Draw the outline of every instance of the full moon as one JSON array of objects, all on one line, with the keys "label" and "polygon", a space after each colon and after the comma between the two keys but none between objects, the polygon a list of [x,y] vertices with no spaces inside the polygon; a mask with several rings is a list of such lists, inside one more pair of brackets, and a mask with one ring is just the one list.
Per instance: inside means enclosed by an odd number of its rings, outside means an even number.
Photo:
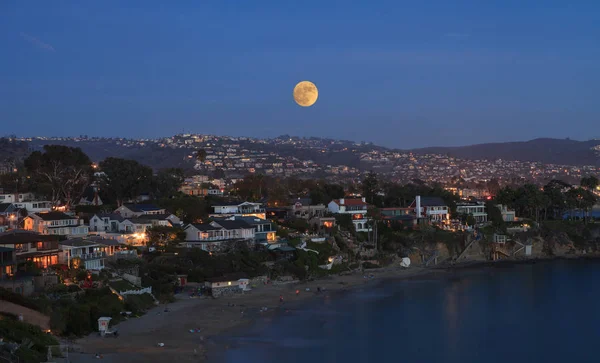
[{"label": "full moon", "polygon": [[318,97],[318,90],[314,83],[307,81],[300,82],[294,87],[293,94],[294,99],[297,104],[303,107],[309,107],[313,105],[317,101]]}]

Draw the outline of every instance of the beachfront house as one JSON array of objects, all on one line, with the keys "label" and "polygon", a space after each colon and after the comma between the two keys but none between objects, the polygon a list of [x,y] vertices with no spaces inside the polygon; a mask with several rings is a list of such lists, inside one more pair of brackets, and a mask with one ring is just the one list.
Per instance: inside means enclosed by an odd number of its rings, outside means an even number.
[{"label": "beachfront house", "polygon": [[226,246],[231,243],[240,242],[246,243],[248,246],[252,246],[254,242],[255,230],[253,226],[242,220],[233,220],[220,219],[207,223],[196,223],[188,224],[184,229],[186,236],[186,241],[181,244],[188,248],[199,248],[206,251],[220,251]]},{"label": "beachfront house", "polygon": [[59,257],[59,263],[64,264],[75,269],[80,268],[84,268],[87,270],[100,270],[104,268],[105,264],[105,260],[107,256],[106,252],[107,246],[90,239],[80,238],[59,241],[59,246],[62,251]]}]

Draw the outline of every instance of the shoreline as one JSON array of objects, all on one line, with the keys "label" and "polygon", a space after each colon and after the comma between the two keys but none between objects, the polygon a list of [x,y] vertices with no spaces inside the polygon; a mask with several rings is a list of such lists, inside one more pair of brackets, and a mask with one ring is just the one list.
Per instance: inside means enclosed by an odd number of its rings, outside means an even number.
[{"label": "shoreline", "polygon": [[[508,267],[519,264],[530,264],[560,260],[600,260],[599,254],[580,255],[494,261],[467,261],[451,265],[440,265],[432,267],[415,267],[403,268],[398,265],[365,270],[364,275],[359,271],[346,274],[329,276],[311,281],[293,283],[282,285],[268,285],[258,286],[250,292],[217,298],[189,298],[187,294],[179,295],[176,302],[168,305],[170,311],[165,313],[163,305],[151,309],[144,316],[124,321],[116,326],[120,333],[118,338],[100,338],[97,333],[77,340],[75,345],[80,347],[83,353],[70,354],[71,361],[77,363],[95,359],[95,353],[101,353],[105,362],[138,362],[175,360],[194,362],[212,360],[225,350],[230,348],[228,344],[221,344],[220,339],[235,335],[241,335],[253,327],[260,321],[267,323],[281,314],[317,299],[392,281],[429,278],[442,278],[455,271],[470,269],[474,270],[490,267]],[[284,299],[284,305],[278,303],[281,295]],[[200,332],[190,333],[190,329],[200,329]],[[317,293],[317,287],[321,287],[324,291]],[[164,343],[164,347],[158,347],[157,343]],[[373,275],[373,278],[364,278],[365,275]],[[267,308],[267,312],[260,312],[263,307]]]}]

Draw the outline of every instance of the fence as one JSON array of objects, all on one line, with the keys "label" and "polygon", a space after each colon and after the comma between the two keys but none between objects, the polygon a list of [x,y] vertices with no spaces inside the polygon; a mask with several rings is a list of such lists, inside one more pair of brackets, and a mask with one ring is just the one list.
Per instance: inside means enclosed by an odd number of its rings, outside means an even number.
[{"label": "fence", "polygon": [[146,294],[144,293],[152,294],[152,289],[151,287],[147,287],[142,289],[137,290],[133,290],[121,291],[118,293],[123,296],[130,295],[137,295]]}]

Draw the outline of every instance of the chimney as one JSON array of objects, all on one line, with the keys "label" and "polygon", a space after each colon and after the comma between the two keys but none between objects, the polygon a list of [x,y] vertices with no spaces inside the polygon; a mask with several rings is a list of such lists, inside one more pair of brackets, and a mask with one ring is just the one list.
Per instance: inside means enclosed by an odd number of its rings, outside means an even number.
[{"label": "chimney", "polygon": [[339,201],[340,205],[344,205],[344,202],[345,200],[346,199],[343,198],[339,199]]},{"label": "chimney", "polygon": [[416,205],[415,210],[417,219],[420,218],[421,218],[421,198],[420,196],[416,196],[415,202],[416,200]]}]

